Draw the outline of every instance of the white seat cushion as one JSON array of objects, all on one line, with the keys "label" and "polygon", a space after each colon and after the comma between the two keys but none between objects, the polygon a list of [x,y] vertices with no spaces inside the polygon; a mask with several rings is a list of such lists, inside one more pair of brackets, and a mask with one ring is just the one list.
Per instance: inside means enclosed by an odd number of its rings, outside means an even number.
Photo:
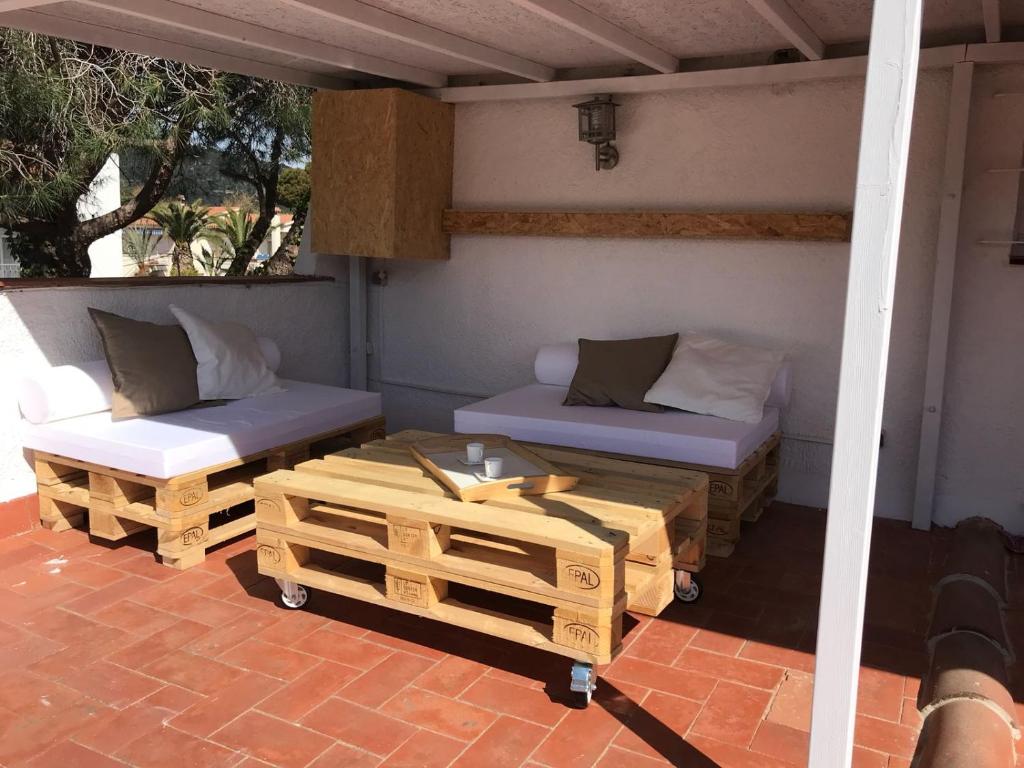
[{"label": "white seat cushion", "polygon": [[567,389],[559,386],[534,384],[455,410],[454,431],[461,433],[498,433],[520,440],[734,469],[779,428],[779,409],[766,406],[762,422],[751,424],[684,412],[646,413],[611,407],[561,406]]},{"label": "white seat cushion", "polygon": [[109,412],[96,413],[44,424],[22,423],[23,447],[158,478],[166,478],[195,471],[354,424],[381,415],[381,394],[301,382],[281,380],[282,391],[234,401],[224,405],[114,422]]}]

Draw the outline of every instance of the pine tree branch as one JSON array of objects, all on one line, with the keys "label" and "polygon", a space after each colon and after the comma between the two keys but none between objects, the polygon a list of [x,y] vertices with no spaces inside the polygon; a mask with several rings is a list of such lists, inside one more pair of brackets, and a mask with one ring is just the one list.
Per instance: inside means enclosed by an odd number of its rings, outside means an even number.
[{"label": "pine tree branch", "polygon": [[171,181],[175,171],[189,145],[189,140],[194,128],[194,120],[185,118],[173,127],[162,143],[160,154],[154,161],[148,176],[138,193],[130,200],[111,212],[81,222],[79,229],[81,235],[92,241],[122,229],[145,215],[160,201]]}]

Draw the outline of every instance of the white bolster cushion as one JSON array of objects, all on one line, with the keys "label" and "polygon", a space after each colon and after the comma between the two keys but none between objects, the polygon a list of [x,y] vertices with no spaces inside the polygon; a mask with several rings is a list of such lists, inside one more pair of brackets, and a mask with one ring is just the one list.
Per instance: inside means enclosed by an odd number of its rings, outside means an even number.
[{"label": "white bolster cushion", "polygon": [[21,379],[17,388],[19,406],[23,416],[31,423],[40,424],[110,410],[113,388],[108,366],[105,359],[72,365],[64,365],[40,370]]},{"label": "white bolster cushion", "polygon": [[280,366],[282,358],[280,349],[274,341],[268,338],[258,336],[257,341],[261,353],[265,360],[268,368],[273,372],[277,372]]},{"label": "white bolster cushion", "polygon": [[[538,350],[534,366],[535,376],[538,383],[565,387],[569,387],[578,364],[578,343],[571,342],[543,346]],[[785,408],[789,405],[791,384],[791,363],[785,360],[780,367],[772,383],[765,405],[769,407]]]},{"label": "white bolster cushion", "polygon": [[[23,377],[17,385],[18,404],[24,418],[34,424],[42,424],[64,419],[110,410],[113,388],[108,365],[105,359],[83,363],[45,368]],[[273,340],[261,337],[257,340],[268,367],[276,373],[281,361],[281,351]]]},{"label": "white bolster cushion", "polygon": [[569,387],[578,364],[578,342],[542,346],[536,355],[534,369],[537,383]]}]

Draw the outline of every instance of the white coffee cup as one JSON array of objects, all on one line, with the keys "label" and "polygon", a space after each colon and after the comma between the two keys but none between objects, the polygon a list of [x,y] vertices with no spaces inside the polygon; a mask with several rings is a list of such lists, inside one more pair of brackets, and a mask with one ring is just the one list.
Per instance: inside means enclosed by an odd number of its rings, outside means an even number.
[{"label": "white coffee cup", "polygon": [[481,464],[484,460],[484,453],[485,447],[483,443],[477,442],[471,442],[466,445],[467,459],[467,463],[472,464]]},{"label": "white coffee cup", "polygon": [[502,477],[503,465],[503,459],[500,457],[489,457],[484,460],[485,468],[485,476],[490,479],[496,479]]}]

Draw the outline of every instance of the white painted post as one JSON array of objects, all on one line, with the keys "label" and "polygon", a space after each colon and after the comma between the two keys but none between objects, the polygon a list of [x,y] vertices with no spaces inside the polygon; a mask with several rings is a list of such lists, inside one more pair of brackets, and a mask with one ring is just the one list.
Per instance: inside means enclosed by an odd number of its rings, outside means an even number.
[{"label": "white painted post", "polygon": [[813,768],[849,768],[852,758],[865,598],[889,340],[911,124],[918,69],[922,0],[876,0],[874,6],[864,103],[847,296],[817,644],[809,765]]},{"label": "white painted post", "polygon": [[349,388],[366,391],[368,385],[367,356],[367,313],[368,299],[367,266],[370,259],[348,255],[349,276]]},{"label": "white painted post", "polygon": [[933,285],[931,322],[922,415],[913,521],[913,528],[928,530],[932,521],[948,347],[951,309],[953,297],[955,267],[958,247],[963,184],[974,67],[973,61],[954,64],[949,110],[941,207],[936,252],[936,263]]}]

